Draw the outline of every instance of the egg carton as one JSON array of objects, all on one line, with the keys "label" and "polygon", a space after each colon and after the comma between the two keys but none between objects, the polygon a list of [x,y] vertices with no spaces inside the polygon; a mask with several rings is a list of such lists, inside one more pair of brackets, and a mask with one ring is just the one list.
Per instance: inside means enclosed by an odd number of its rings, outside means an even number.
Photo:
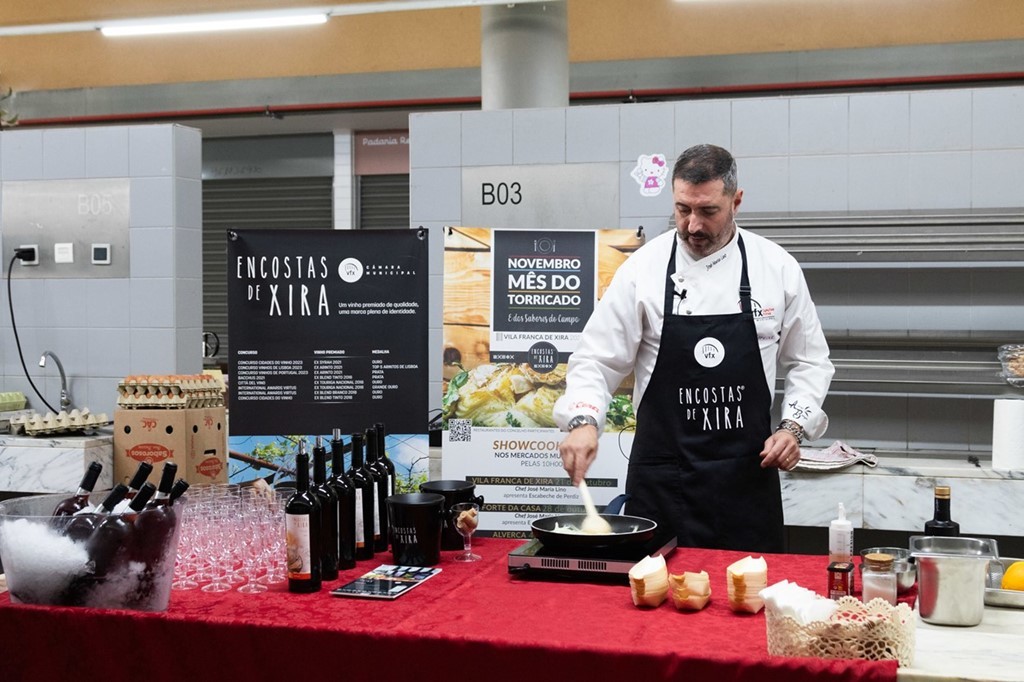
[{"label": "egg carton", "polygon": [[80,410],[75,408],[69,412],[63,410],[56,414],[48,411],[45,415],[35,412],[11,418],[10,425],[11,433],[16,435],[21,434],[32,436],[80,433],[92,433],[104,426],[112,424],[112,420],[104,413],[92,414],[87,407]]},{"label": "egg carton", "polygon": [[209,374],[196,375],[134,375],[126,377],[118,383],[118,407],[129,409],[178,409],[224,406],[224,387],[221,381]]}]

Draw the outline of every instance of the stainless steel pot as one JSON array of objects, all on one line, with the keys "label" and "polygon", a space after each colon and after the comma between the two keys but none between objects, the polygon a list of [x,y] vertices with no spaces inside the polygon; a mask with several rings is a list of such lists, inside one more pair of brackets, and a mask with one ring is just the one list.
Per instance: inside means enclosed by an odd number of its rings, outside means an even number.
[{"label": "stainless steel pot", "polygon": [[918,608],[923,621],[939,625],[972,626],[979,624],[983,618],[986,578],[989,561],[998,558],[997,542],[993,539],[962,537],[914,536],[910,538],[910,554],[916,559],[918,570]]}]

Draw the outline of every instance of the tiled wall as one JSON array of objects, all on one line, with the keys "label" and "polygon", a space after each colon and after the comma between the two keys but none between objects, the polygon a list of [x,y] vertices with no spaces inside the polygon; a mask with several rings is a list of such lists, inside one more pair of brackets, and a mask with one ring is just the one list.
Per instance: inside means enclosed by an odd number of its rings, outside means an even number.
[{"label": "tiled wall", "polygon": [[[655,234],[668,228],[672,209],[670,192],[654,198],[641,197],[630,174],[638,155],[659,152],[674,156],[693,143],[710,142],[729,148],[738,159],[740,184],[746,190],[740,215],[800,214],[881,214],[979,210],[1024,211],[1024,87],[998,87],[705,100],[577,107],[564,109],[414,114],[411,118],[411,224],[431,227],[431,408],[440,407],[440,296],[443,278],[441,226],[462,224],[461,168],[531,164],[564,164],[568,174],[576,163],[619,163],[619,224],[623,227],[642,225]],[[1024,267],[987,268],[982,266],[849,268],[839,265],[806,270],[822,321],[830,334],[869,330],[897,334],[921,330],[1020,332],[1024,343]],[[991,399],[890,395],[836,395],[828,400],[833,425],[825,440],[846,438],[877,448],[987,451],[991,445]],[[565,202],[586,201],[587,187]],[[553,229],[570,229],[572,225],[549,225]]]},{"label": "tiled wall", "polygon": [[[24,359],[33,380],[51,405],[58,406],[60,383],[54,362],[38,368],[39,356],[46,349],[58,354],[68,376],[74,407],[113,414],[118,379],[130,374],[194,373],[201,371],[202,291],[201,140],[200,131],[171,124],[48,130],[16,129],[0,132],[0,183],[27,180],[122,178],[129,179],[129,277],[13,278],[11,293]],[[24,392],[31,408],[46,412],[45,406],[36,398],[22,370],[7,309],[0,316],[1,390]],[[5,227],[0,232],[1,267],[6,270],[16,244],[7,244]]]}]

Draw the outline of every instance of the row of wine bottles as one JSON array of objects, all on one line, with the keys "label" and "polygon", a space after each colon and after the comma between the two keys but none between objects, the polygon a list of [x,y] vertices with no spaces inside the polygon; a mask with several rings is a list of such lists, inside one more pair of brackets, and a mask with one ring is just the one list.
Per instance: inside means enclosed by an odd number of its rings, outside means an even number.
[{"label": "row of wine bottles", "polygon": [[160,561],[169,555],[172,562],[174,557],[168,546],[176,528],[174,503],[190,486],[185,480],[176,478],[178,466],[169,461],[164,466],[158,486],[146,481],[153,468],[151,464],[142,463],[127,485],[119,483],[95,506],[89,505],[89,496],[102,469],[99,463],[91,464],[75,494],[57,504],[52,515],[59,518],[58,527],[63,535],[77,542],[84,542],[88,560],[88,571],[72,581],[62,599],[62,603],[72,605],[84,603],[90,590],[95,588],[107,577],[128,566],[130,562],[138,562],[142,572],[138,598],[146,598],[152,587],[154,573]]},{"label": "row of wine bottles", "polygon": [[313,482],[309,478],[309,457],[304,442],[300,440],[296,463],[296,491],[288,500],[285,508],[286,518],[288,577],[289,591],[303,593],[320,591],[323,582],[336,579],[340,570],[354,567],[358,560],[372,559],[376,552],[386,551],[390,545],[386,499],[395,492],[395,468],[385,451],[385,426],[378,422],[374,426],[351,435],[351,463],[347,471],[344,467],[344,447],[340,429],[334,429],[331,441],[331,476],[327,477],[327,451],[321,436],[317,436],[312,452]]}]

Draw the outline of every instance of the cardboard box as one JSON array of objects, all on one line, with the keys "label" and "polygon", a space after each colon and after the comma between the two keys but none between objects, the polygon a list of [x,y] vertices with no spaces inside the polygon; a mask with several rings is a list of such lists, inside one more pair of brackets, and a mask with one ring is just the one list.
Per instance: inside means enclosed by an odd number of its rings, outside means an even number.
[{"label": "cardboard box", "polygon": [[157,474],[150,479],[155,485],[163,462],[172,461],[178,465],[178,476],[193,484],[227,482],[227,441],[225,407],[215,407],[180,409],[116,409],[114,417],[114,482],[126,482],[135,471],[139,463],[145,461],[153,464]]}]

